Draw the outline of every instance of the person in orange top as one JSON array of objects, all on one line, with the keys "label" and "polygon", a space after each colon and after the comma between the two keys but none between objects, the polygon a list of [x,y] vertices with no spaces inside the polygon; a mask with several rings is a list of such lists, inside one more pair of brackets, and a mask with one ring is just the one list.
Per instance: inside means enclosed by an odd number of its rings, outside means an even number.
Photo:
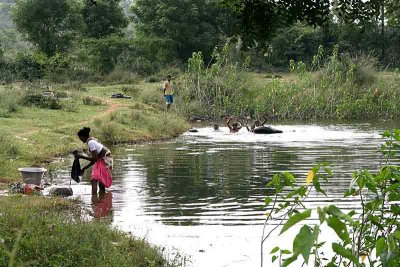
[{"label": "person in orange top", "polygon": [[173,102],[173,91],[171,81],[172,78],[171,75],[168,75],[167,77],[167,81],[164,82],[163,90],[164,94],[165,102],[166,100],[167,110],[169,110],[171,105]]}]

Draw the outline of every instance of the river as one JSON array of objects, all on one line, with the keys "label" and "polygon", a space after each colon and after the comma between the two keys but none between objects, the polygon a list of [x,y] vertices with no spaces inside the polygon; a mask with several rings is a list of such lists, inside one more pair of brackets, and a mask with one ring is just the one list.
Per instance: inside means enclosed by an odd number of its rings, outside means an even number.
[{"label": "river", "polygon": [[[381,160],[379,146],[382,142],[381,134],[386,124],[352,123],[349,124],[285,124],[273,126],[284,131],[284,134],[268,135],[256,135],[243,131],[236,134],[229,134],[226,127],[217,132],[210,128],[199,128],[199,133],[187,133],[170,142],[114,147],[114,184],[104,199],[92,198],[87,177],[79,186],[73,182],[72,187],[76,196],[93,211],[92,215],[96,217],[104,216],[114,226],[135,236],[147,239],[150,243],[165,247],[165,252],[172,260],[183,261],[188,266],[260,266],[260,242],[266,210],[263,206],[265,197],[274,193],[265,186],[273,174],[285,171],[293,173],[300,184],[304,184],[307,173],[316,163],[329,162],[335,177],[322,184],[328,195],[328,197],[312,191],[305,204],[308,209],[333,204],[345,210],[359,207],[358,199],[343,199],[343,194],[349,185],[353,171],[363,168],[375,171]],[[269,252],[276,243],[291,249],[294,231],[288,233],[280,237],[273,235],[266,245],[266,258],[264,266],[271,266]],[[69,184],[69,158],[56,172],[54,182],[60,184]],[[314,217],[306,223],[313,224]]]}]

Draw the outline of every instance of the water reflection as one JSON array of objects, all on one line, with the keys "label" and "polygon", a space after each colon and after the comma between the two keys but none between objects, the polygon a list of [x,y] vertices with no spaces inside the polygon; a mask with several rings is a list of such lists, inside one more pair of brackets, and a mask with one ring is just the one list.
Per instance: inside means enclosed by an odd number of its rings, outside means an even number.
[{"label": "water reflection", "polygon": [[97,219],[105,218],[109,219],[110,223],[114,222],[113,221],[113,217],[112,206],[113,197],[112,192],[105,192],[107,193],[102,193],[94,195],[93,194],[91,199],[93,211],[93,217]]}]

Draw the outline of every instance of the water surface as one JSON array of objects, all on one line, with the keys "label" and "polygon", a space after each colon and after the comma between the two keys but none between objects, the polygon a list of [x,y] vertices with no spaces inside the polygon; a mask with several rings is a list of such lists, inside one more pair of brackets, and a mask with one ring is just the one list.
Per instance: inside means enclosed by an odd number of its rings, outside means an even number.
[{"label": "water surface", "polygon": [[[329,162],[335,175],[328,183],[323,183],[322,187],[326,190],[328,197],[312,191],[306,202],[306,208],[328,205],[333,203],[343,209],[359,208],[358,199],[342,199],[343,192],[348,188],[353,171],[362,168],[374,170],[380,163],[379,145],[382,141],[379,134],[383,131],[383,127],[366,124],[344,124],[340,125],[275,125],[285,133],[274,135],[255,135],[245,131],[235,134],[229,134],[226,127],[217,132],[210,128],[201,128],[198,133],[187,133],[177,139],[170,142],[112,148],[115,160],[114,184],[105,199],[91,197],[87,178],[80,185],[72,184],[74,192],[92,210],[95,217],[106,216],[117,227],[140,237],[145,237],[153,244],[165,246],[169,252],[177,250],[188,257],[190,261],[189,266],[258,266],[260,261],[259,249],[263,222],[266,211],[263,205],[265,197],[273,194],[273,190],[265,186],[273,174],[285,171],[293,173],[300,183],[304,183],[307,172],[318,162]],[[281,238],[272,237],[266,248],[271,247],[277,243],[291,248],[293,236],[289,233]],[[58,173],[58,183],[68,183],[69,160]],[[270,266],[268,257],[264,266]],[[314,217],[308,223],[313,224]]]}]

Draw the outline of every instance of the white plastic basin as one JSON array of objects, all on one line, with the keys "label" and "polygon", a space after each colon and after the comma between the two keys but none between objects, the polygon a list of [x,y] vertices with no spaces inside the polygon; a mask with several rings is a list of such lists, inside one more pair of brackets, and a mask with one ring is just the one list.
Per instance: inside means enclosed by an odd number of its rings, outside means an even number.
[{"label": "white plastic basin", "polygon": [[26,168],[20,168],[18,169],[20,172],[23,179],[23,182],[27,184],[34,184],[40,186],[41,184],[41,182],[45,172],[48,170],[44,168],[28,167],[24,167]]}]

